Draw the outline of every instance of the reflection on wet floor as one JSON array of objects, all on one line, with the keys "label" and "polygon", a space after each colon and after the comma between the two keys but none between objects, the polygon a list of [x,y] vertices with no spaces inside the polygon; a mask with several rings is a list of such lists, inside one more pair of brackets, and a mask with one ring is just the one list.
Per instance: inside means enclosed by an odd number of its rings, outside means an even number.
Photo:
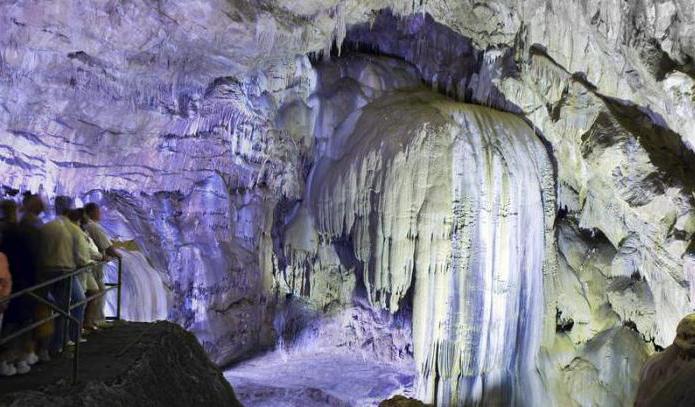
[{"label": "reflection on wet floor", "polygon": [[334,353],[312,353],[302,352],[290,353],[275,351],[235,366],[225,372],[225,376],[232,385],[240,401],[247,407],[344,406],[376,406],[380,402],[397,394],[412,395],[415,372],[414,366],[405,364],[390,364],[363,358],[360,354]]}]

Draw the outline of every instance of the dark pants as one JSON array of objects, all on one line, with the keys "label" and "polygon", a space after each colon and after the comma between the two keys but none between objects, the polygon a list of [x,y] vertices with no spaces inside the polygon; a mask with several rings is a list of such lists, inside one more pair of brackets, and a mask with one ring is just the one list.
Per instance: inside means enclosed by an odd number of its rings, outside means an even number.
[{"label": "dark pants", "polygon": [[[84,290],[77,278],[72,277],[56,283],[51,286],[50,292],[54,299],[56,305],[63,310],[67,309],[70,304],[74,304],[85,300]],[[82,328],[82,324],[84,315],[85,305],[83,304],[71,310],[70,315],[78,320],[79,324],[69,320],[68,335],[70,341],[77,342]],[[49,349],[53,351],[60,351],[64,347],[66,318],[62,316],[56,319],[54,335]]]}]

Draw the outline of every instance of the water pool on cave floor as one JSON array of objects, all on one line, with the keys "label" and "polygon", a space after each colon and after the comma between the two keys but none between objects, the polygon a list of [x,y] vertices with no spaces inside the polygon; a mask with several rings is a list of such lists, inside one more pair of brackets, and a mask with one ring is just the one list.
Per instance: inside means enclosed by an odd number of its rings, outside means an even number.
[{"label": "water pool on cave floor", "polygon": [[376,406],[379,402],[397,394],[411,396],[415,374],[415,367],[406,363],[399,364],[382,362],[359,353],[335,352],[324,351],[315,353],[274,351],[239,364],[225,371],[225,377],[232,385],[240,401],[247,407],[342,406]]}]

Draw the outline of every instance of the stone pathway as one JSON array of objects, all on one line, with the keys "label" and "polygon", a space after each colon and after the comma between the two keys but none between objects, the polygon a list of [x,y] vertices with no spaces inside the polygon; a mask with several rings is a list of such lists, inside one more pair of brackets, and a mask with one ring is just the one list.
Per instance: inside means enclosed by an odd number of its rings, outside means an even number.
[{"label": "stone pathway", "polygon": [[[128,353],[129,345],[145,335],[150,324],[127,324],[115,323],[114,325],[91,334],[87,337],[87,342],[80,345],[80,361],[78,374],[80,382],[101,381],[117,376],[132,365],[137,354]],[[39,363],[33,366],[31,372],[25,375],[17,375],[9,377],[0,377],[0,395],[26,390],[35,390],[51,384],[70,384],[72,379],[73,362],[69,354],[54,359],[47,363]]]}]

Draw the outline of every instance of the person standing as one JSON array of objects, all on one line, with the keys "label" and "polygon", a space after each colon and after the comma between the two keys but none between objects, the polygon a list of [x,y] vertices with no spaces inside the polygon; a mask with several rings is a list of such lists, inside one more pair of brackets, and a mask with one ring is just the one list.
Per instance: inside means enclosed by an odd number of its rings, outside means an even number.
[{"label": "person standing", "polygon": [[[13,280],[13,291],[20,291],[31,287],[36,284],[35,271],[35,257],[31,250],[31,244],[27,236],[23,231],[17,219],[17,203],[13,200],[3,200],[0,204],[3,214],[3,238],[0,244],[0,250],[6,254]],[[4,321],[5,328],[2,333],[10,334],[31,323],[34,316],[35,302],[29,295],[23,295],[12,300],[12,305],[5,314]],[[28,332],[12,340],[8,345],[13,355],[17,373],[23,374],[29,372],[31,366],[40,360],[35,353],[32,333]]]},{"label": "person standing", "polygon": [[[76,237],[75,244],[76,266],[80,268],[104,259],[98,248],[90,237],[80,226],[85,216],[82,208],[70,210],[68,216],[72,223],[70,226]],[[85,291],[85,296],[89,297],[99,293],[99,286],[95,279],[94,270],[97,266],[93,266],[92,269],[79,275],[78,278]],[[88,315],[93,314],[94,302],[99,298],[94,298],[86,304],[85,313],[84,329],[93,329],[91,321],[88,320]]]},{"label": "person standing", "polygon": [[31,226],[38,234],[38,230],[43,226],[43,223],[39,216],[45,209],[45,204],[39,195],[36,194],[26,193],[23,199],[22,206],[23,216],[19,225],[26,226]]},{"label": "person standing", "polygon": [[[42,280],[47,280],[58,277],[75,270],[78,263],[76,257],[76,248],[75,243],[78,238],[70,226],[74,226],[66,216],[72,207],[72,199],[68,197],[57,196],[55,202],[57,217],[42,227],[41,232],[41,268],[40,275]],[[84,290],[77,278],[72,277],[59,281],[51,286],[50,291],[58,306],[62,309],[67,309],[70,305],[85,301]],[[79,322],[69,321],[69,328],[68,335],[70,340],[67,345],[71,344],[80,339],[85,306],[84,303],[70,311],[70,315],[76,318]],[[56,319],[55,330],[50,348],[55,353],[60,353],[66,344],[64,341],[65,317],[62,316]]]},{"label": "person standing", "polygon": [[[83,216],[83,209],[80,208],[69,210],[66,216],[71,221],[65,226],[67,226],[74,238],[74,253],[76,265],[77,268],[81,268],[94,262],[102,259],[103,257],[98,249],[86,232],[81,229],[80,222]],[[86,278],[79,278],[83,283]]]},{"label": "person standing", "polygon": [[[0,299],[9,296],[12,290],[12,280],[7,259],[4,253],[0,252]],[[11,376],[17,373],[15,366],[10,362],[9,357],[5,350],[0,350],[0,375],[5,376]],[[8,302],[0,303],[0,329],[2,329],[4,312],[8,309]]]},{"label": "person standing", "polygon": [[[25,236],[30,254],[33,261],[32,271],[34,279],[38,279],[40,251],[40,230],[43,225],[40,215],[45,209],[45,205],[41,197],[37,194],[32,194],[28,192],[23,195],[22,209],[23,215],[19,224],[21,233]],[[39,326],[33,331],[34,351],[38,356],[40,361],[45,362],[50,361],[49,348],[50,341],[53,335],[54,325],[53,320]],[[46,305],[35,300],[33,309],[34,315],[34,320],[41,320],[46,318],[51,315],[51,309]],[[44,298],[48,299],[46,290],[43,290]]]},{"label": "person standing", "polygon": [[[0,252],[0,298],[6,297],[10,295],[12,291],[12,277],[10,273],[9,264],[7,258],[4,253]],[[9,304],[6,302],[0,304],[0,329],[2,326],[2,317],[7,309]]]},{"label": "person standing", "polygon": [[[116,257],[120,259],[120,255],[116,250],[109,236],[100,223],[101,219],[101,211],[99,206],[95,203],[87,203],[84,208],[88,220],[84,227],[86,232],[92,239],[102,254],[106,256]],[[86,317],[86,325],[88,329],[94,329],[105,320],[104,311],[105,296],[100,296],[94,300]],[[94,268],[95,278],[100,291],[105,290],[103,266],[99,265]]]}]

